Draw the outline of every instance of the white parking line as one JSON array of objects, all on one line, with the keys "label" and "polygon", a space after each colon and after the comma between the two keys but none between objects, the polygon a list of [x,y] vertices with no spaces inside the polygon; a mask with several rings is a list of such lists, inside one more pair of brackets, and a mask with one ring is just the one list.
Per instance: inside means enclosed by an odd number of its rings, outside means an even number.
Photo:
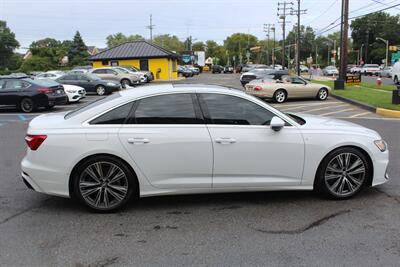
[{"label": "white parking line", "polygon": [[364,112],[362,113],[357,114],[347,117],[350,118],[354,118],[363,116],[369,114],[371,114],[371,112]]},{"label": "white parking line", "polygon": [[355,110],[354,108],[351,108],[347,109],[337,111],[331,112],[330,112],[322,114],[318,114],[321,116],[325,116],[339,113],[344,112]]},{"label": "white parking line", "polygon": [[302,103],[292,104],[272,104],[272,106],[277,107],[283,107],[300,106],[314,106],[323,105],[336,104],[340,104],[344,102],[339,102],[335,101],[333,102],[328,102],[312,103],[314,102],[304,103],[304,101],[302,105]]},{"label": "white parking line", "polygon": [[[312,112],[321,110],[331,108],[329,109],[334,108],[330,106],[327,107],[316,108],[314,109],[303,111],[306,112]],[[335,108],[347,106],[351,106],[348,104],[342,104],[344,105],[339,105],[334,107]]]}]

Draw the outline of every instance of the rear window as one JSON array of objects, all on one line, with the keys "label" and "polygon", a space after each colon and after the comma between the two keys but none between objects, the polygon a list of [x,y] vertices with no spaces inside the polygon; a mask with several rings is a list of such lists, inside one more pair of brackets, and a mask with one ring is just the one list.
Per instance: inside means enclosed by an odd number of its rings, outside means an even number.
[{"label": "rear window", "polygon": [[36,79],[38,80],[34,80],[33,83],[37,85],[47,87],[51,87],[60,85],[59,83],[53,80],[47,79]]},{"label": "rear window", "polygon": [[99,99],[72,111],[71,111],[64,116],[64,120],[65,118],[66,120],[82,113],[94,107],[102,104],[117,98],[121,97],[121,94],[116,92],[111,95],[107,97],[99,98]]}]

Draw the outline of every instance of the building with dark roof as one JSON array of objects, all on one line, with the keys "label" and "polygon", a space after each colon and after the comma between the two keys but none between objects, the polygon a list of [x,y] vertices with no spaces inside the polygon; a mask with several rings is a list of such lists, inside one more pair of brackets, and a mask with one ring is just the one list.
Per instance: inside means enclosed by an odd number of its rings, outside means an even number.
[{"label": "building with dark roof", "polygon": [[154,44],[144,41],[134,41],[125,43],[98,53],[90,57],[89,60],[92,61],[93,68],[98,68],[108,66],[131,66],[142,70],[151,71],[155,79],[164,80],[171,80],[177,78],[177,63],[179,55]]}]

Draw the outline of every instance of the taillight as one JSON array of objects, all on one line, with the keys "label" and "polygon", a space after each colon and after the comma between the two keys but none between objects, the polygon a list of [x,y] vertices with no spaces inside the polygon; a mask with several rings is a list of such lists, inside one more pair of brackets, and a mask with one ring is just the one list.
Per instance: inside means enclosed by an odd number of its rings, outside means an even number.
[{"label": "taillight", "polygon": [[27,135],[25,138],[25,140],[28,146],[31,150],[36,151],[39,147],[44,141],[47,137],[47,135]]},{"label": "taillight", "polygon": [[254,87],[254,90],[257,91],[261,91],[262,89],[262,87],[258,86]]},{"label": "taillight", "polygon": [[35,90],[39,91],[37,92],[46,93],[52,93],[53,91],[49,88],[39,88]]}]

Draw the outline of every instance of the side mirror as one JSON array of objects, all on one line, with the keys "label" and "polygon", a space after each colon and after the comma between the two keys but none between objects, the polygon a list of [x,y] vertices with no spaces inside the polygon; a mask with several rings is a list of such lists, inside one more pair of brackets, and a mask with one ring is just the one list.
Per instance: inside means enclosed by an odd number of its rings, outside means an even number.
[{"label": "side mirror", "polygon": [[279,131],[285,126],[285,122],[280,118],[276,116],[274,116],[271,121],[270,124],[270,128],[275,131]]}]

